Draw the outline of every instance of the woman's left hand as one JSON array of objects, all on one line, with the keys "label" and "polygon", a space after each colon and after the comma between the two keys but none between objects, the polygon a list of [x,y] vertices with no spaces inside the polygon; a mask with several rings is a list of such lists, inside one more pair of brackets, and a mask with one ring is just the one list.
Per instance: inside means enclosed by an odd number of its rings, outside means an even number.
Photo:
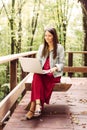
[{"label": "woman's left hand", "polygon": [[58,70],[58,68],[56,67],[54,67],[50,69],[50,73],[52,73]]}]

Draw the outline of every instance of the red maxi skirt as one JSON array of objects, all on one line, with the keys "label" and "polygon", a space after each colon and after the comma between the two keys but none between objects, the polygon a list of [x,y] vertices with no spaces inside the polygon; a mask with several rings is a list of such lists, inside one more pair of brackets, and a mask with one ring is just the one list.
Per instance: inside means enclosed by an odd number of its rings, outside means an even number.
[{"label": "red maxi skirt", "polygon": [[[33,77],[32,86],[31,97],[31,101],[35,101],[36,99],[40,99],[40,100],[42,104],[42,107],[44,103],[50,104],[49,103],[50,99],[54,85],[55,83],[59,83],[61,78],[62,77],[56,77],[56,79],[53,75],[53,74],[48,73],[50,74],[37,74],[35,73]],[[49,62],[49,58],[47,58],[46,62],[43,68],[43,69],[48,70],[46,69],[50,69]]]}]

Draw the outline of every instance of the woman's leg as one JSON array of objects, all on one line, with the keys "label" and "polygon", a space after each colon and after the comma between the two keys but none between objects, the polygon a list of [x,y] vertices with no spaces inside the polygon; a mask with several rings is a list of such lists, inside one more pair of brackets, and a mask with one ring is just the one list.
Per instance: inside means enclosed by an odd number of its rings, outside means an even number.
[{"label": "woman's leg", "polygon": [[54,78],[53,75],[47,75],[44,83],[45,83],[45,92],[44,90],[45,96],[45,101],[48,105],[50,100],[52,94],[53,88],[55,83],[59,83],[61,78],[62,77],[58,77]]},{"label": "woman's leg", "polygon": [[38,117],[41,113],[41,100],[43,100],[44,96],[44,92],[43,85],[42,81],[43,83],[42,78],[43,76],[38,74],[34,74],[33,79],[32,85],[31,96],[31,103],[29,111],[26,115],[27,118],[29,119],[33,117],[35,113],[36,114],[37,114]]},{"label": "woman's leg", "polygon": [[42,111],[41,100],[40,99],[36,99],[35,101],[36,103],[35,112],[35,116],[40,116]]},{"label": "woman's leg", "polygon": [[32,101],[30,107],[30,108],[27,114],[26,113],[26,118],[29,119],[30,119],[34,116],[35,108],[35,103],[36,105],[35,101]]},{"label": "woman's leg", "polygon": [[[38,74],[34,74],[32,85],[31,98],[31,102],[32,102],[29,113],[27,114],[30,116],[34,115],[34,113],[33,112],[36,111],[34,112],[41,113],[41,105],[45,104],[44,103],[44,102],[49,103],[50,98],[52,93],[53,87],[55,82],[60,82],[60,78],[54,78],[53,76],[43,75]],[[34,110],[33,111],[32,113],[31,111]],[[39,114],[38,114],[36,115],[41,115]]]},{"label": "woman's leg", "polygon": [[34,74],[32,85],[31,97],[31,101],[36,101],[36,102],[41,104],[42,101],[44,101],[44,86],[45,88],[44,83],[44,76],[41,74]]}]

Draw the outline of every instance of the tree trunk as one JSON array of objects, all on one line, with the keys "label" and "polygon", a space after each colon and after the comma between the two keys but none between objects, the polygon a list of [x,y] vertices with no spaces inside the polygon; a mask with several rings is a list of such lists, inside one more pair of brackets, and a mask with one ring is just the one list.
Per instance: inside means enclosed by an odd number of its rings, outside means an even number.
[{"label": "tree trunk", "polygon": [[[83,16],[83,23],[84,37],[84,51],[87,51],[87,0],[79,0],[81,3],[82,10]],[[84,66],[87,66],[87,54],[84,54]],[[87,77],[87,73],[82,74],[85,76],[83,77]]]},{"label": "tree trunk", "polygon": [[14,54],[15,40],[14,26],[14,12],[15,0],[12,0],[12,6],[11,17],[10,19],[9,14],[3,1],[3,0],[2,1],[2,3],[7,16],[8,20],[10,24],[11,34],[11,54]]},{"label": "tree trunk", "polygon": [[11,54],[14,54],[15,50],[14,47],[15,49],[15,40],[14,27],[14,10],[15,0],[12,0],[12,12],[10,22],[11,34]]},{"label": "tree trunk", "polygon": [[[34,36],[36,29],[37,25],[38,17],[39,14],[37,13],[36,17],[37,18],[33,17],[32,22],[32,37],[30,42],[30,46],[34,45],[33,44]],[[30,48],[30,52],[32,49],[33,48]]]},{"label": "tree trunk", "polygon": [[[59,34],[59,39],[60,43],[62,43],[64,47],[65,50],[66,48],[66,36],[67,28],[70,16],[71,16],[72,9],[73,7],[70,9],[69,6],[69,0],[64,0],[62,3],[62,0],[58,0],[56,1],[57,7],[57,19],[58,21],[57,26]],[[72,5],[73,6],[73,2]]]},{"label": "tree trunk", "polygon": [[[18,33],[18,41],[16,47],[16,52],[19,53],[21,52],[21,47],[22,35],[22,23],[21,16],[22,6],[19,5],[19,11],[18,9],[19,16],[19,20]],[[20,0],[20,2],[21,2],[21,1]]]},{"label": "tree trunk", "polygon": [[[87,16],[83,8],[83,23],[84,35],[84,51],[87,51]],[[87,66],[87,54],[84,54],[84,66]],[[84,73],[84,77],[87,77],[87,73]]]},{"label": "tree trunk", "polygon": [[[31,23],[31,29],[32,37],[30,39],[30,45],[29,43],[30,47],[29,51],[33,50],[32,49],[34,38],[35,33],[36,31],[38,20],[40,7],[41,1],[39,0],[38,2],[35,0],[34,1],[33,14],[32,20]],[[36,9],[36,7],[37,7],[37,8]],[[29,40],[29,37],[28,38]]]}]

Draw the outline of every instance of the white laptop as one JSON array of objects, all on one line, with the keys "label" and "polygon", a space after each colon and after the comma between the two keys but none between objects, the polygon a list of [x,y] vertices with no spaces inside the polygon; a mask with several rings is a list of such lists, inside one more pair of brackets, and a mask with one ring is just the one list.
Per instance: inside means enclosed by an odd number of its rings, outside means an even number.
[{"label": "white laptop", "polygon": [[50,72],[50,70],[42,70],[41,64],[40,63],[38,59],[36,58],[30,58],[22,57],[18,59],[20,60],[19,61],[24,72],[30,72],[34,73],[45,74]]}]

